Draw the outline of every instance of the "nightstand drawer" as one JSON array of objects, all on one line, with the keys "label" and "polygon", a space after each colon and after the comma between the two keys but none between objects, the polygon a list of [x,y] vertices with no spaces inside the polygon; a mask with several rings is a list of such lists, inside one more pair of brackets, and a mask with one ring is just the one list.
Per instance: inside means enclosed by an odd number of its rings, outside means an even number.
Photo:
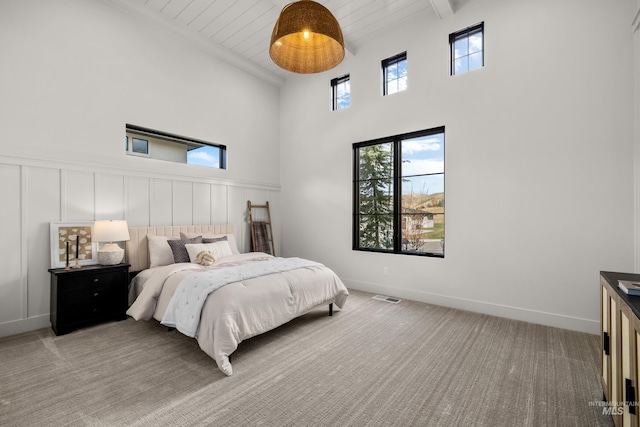
[{"label": "nightstand drawer", "polygon": [[[89,296],[90,299],[87,299],[86,293],[79,298],[76,304],[66,305],[61,306],[61,310],[58,316],[59,321],[65,323],[71,323],[98,320],[112,315],[115,313],[120,313],[127,308],[122,306],[122,304],[118,304],[117,298],[117,294],[113,292],[109,293],[95,292],[96,296]],[[79,295],[72,295],[76,297]]]},{"label": "nightstand drawer", "polygon": [[72,276],[63,282],[60,286],[59,292],[63,293],[86,290],[87,289],[102,288],[119,284],[121,281],[122,272],[109,272],[111,273],[97,274],[98,273]]},{"label": "nightstand drawer", "polygon": [[69,292],[64,292],[63,296],[60,301],[60,308],[72,308],[81,305],[87,305],[96,306],[108,304],[113,304],[121,295],[121,291],[115,287],[96,287],[94,288],[77,290]]}]

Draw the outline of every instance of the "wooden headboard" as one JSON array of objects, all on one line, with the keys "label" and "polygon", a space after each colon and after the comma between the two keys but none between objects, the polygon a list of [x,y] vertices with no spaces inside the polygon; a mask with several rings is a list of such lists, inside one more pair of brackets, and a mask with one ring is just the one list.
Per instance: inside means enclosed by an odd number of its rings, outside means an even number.
[{"label": "wooden headboard", "polygon": [[130,239],[126,245],[126,251],[127,261],[131,266],[129,271],[136,272],[149,268],[149,256],[147,235],[166,236],[171,236],[180,237],[180,232],[189,233],[233,234],[236,238],[236,224],[224,224],[222,225],[201,225],[179,226],[138,227],[129,228]]}]

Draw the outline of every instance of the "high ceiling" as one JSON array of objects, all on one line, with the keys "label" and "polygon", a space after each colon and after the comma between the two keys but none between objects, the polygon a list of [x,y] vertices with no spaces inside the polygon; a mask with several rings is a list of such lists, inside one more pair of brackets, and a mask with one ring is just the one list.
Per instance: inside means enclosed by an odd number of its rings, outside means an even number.
[{"label": "high ceiling", "polygon": [[[111,0],[123,8],[167,28],[186,39],[197,43],[231,63],[261,77],[281,85],[291,73],[281,69],[272,62],[268,52],[271,34],[281,9],[292,0]],[[443,18],[453,13],[450,0],[316,0],[331,11],[340,23],[343,33],[348,55],[357,54],[357,50],[366,40],[368,36],[382,31],[404,19],[417,13],[428,13]]]}]

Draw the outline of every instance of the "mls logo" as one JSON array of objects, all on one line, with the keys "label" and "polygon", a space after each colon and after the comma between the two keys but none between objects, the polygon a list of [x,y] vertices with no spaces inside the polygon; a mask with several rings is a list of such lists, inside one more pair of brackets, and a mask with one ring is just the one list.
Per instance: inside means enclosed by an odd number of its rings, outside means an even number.
[{"label": "mls logo", "polygon": [[603,407],[603,415],[619,416],[623,415],[624,411],[624,406],[620,406],[614,407],[610,406],[607,406]]}]

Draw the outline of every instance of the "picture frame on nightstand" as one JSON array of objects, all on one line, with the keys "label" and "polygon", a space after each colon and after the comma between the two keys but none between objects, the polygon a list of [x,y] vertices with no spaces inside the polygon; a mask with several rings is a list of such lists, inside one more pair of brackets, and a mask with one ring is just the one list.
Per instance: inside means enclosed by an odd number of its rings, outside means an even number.
[{"label": "picture frame on nightstand", "polygon": [[67,266],[67,262],[72,265],[76,265],[76,252],[78,255],[78,264],[82,266],[98,264],[97,252],[98,250],[98,243],[92,240],[94,221],[66,221],[62,222],[50,222],[51,268],[63,268]]}]

